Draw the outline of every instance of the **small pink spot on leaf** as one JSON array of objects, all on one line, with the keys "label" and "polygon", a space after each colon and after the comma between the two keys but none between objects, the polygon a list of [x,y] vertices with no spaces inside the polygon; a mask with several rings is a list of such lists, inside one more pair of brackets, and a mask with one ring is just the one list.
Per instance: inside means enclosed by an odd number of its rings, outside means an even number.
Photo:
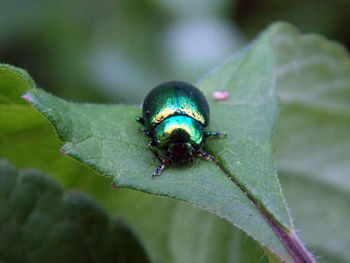
[{"label": "small pink spot on leaf", "polygon": [[212,94],[213,98],[216,100],[225,100],[229,97],[229,93],[225,91],[214,91]]}]

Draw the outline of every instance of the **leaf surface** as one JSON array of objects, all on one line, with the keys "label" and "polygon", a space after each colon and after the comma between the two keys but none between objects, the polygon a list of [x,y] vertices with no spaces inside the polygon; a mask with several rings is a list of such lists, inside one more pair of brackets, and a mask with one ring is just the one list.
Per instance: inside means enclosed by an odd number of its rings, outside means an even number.
[{"label": "leaf surface", "polygon": [[84,195],[72,192],[66,192],[57,184],[40,173],[33,170],[23,170],[19,172],[2,159],[0,166],[0,259],[7,262],[128,262],[149,262],[143,249],[140,244],[127,227],[120,219],[116,220],[110,219],[103,209]]},{"label": "leaf surface", "polygon": [[[58,150],[62,145],[43,116],[22,99],[20,97],[25,91],[35,85],[32,81],[27,81],[28,74],[23,70],[7,65],[0,65],[1,79],[0,92],[3,97],[8,97],[7,102],[12,100],[12,104],[2,102],[1,106],[4,111],[0,111],[2,129],[0,131],[0,155],[8,159],[20,167],[27,167],[32,165],[37,169],[44,170],[67,187],[75,189],[81,189],[95,198],[112,212],[122,216],[133,228],[143,242],[152,261],[173,262],[210,262],[215,258],[222,262],[229,262],[233,260],[240,262],[267,261],[266,257],[261,261],[264,253],[259,247],[259,245],[242,232],[232,227],[229,223],[210,214],[171,200],[135,192],[126,189],[115,191],[106,187],[106,182],[104,178],[92,174],[91,170],[72,159],[61,154]],[[197,244],[196,250],[189,250],[193,242],[198,238],[203,241]],[[197,224],[197,221],[202,221],[202,224]],[[185,233],[187,238],[183,239]]]},{"label": "leaf surface", "polygon": [[[139,125],[134,120],[141,110],[135,106],[119,105],[95,105],[70,103],[48,94],[38,89],[32,89],[26,93],[27,98],[54,126],[60,139],[65,142],[62,151],[86,164],[102,174],[113,177],[113,182],[120,187],[128,187],[147,192],[176,198],[211,211],[227,219],[284,259],[288,260],[289,256],[280,242],[255,206],[247,196],[246,192],[271,215],[278,223],[287,229],[293,229],[274,169],[272,150],[270,142],[278,109],[277,101],[274,95],[275,83],[274,70],[274,57],[266,34],[260,37],[251,47],[245,50],[214,73],[201,81],[200,85],[208,96],[211,88],[228,88],[230,99],[223,103],[215,103],[209,99],[212,110],[212,129],[220,129],[229,133],[228,139],[209,143],[207,149],[218,159],[221,169],[214,163],[196,159],[194,164],[181,167],[169,167],[154,181],[151,176],[158,162],[148,148],[147,139],[138,130]],[[232,178],[240,187],[231,180]]]},{"label": "leaf surface", "polygon": [[68,184],[72,181],[72,174],[77,174],[82,173],[89,174],[93,174],[90,170],[85,168],[78,163],[61,155],[58,150],[62,145],[58,138],[53,134],[52,129],[46,120],[24,100],[21,97],[27,90],[36,86],[34,82],[25,70],[5,64],[0,64],[0,158],[6,157],[12,163],[17,167],[21,168],[28,167],[34,167],[43,171],[51,175],[55,175],[60,181]]}]

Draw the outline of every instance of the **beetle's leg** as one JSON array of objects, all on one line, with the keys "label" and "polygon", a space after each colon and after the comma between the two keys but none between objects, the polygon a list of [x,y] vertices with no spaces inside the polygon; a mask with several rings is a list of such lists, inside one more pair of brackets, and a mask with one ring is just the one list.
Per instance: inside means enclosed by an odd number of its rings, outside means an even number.
[{"label": "beetle's leg", "polygon": [[[151,132],[143,128],[139,128],[140,132],[141,131],[146,135],[151,137]],[[136,121],[137,121],[143,125],[144,125],[144,119],[140,117],[136,117]]]},{"label": "beetle's leg", "polygon": [[155,147],[154,142],[155,141],[151,140],[149,142],[149,147],[154,154],[161,163],[165,163],[165,161],[159,154]]},{"label": "beetle's leg", "polygon": [[145,134],[145,135],[150,136],[151,136],[151,132],[143,128],[139,128],[139,130]]},{"label": "beetle's leg", "polygon": [[143,126],[144,124],[144,119],[143,118],[138,116],[137,118],[136,116],[136,121],[142,124]]},{"label": "beetle's leg", "polygon": [[214,159],[215,158],[211,155],[205,152],[201,151],[200,151],[196,154],[199,156],[207,160],[211,160],[213,161]]},{"label": "beetle's leg", "polygon": [[214,132],[206,131],[205,136],[207,138],[212,136],[218,138],[226,138],[227,136],[228,135],[224,132]]},{"label": "beetle's leg", "polygon": [[155,148],[155,146],[153,140],[150,140],[149,145],[149,147],[154,154],[160,162],[159,166],[157,168],[153,174],[152,173],[152,177],[153,179],[156,175],[160,175],[161,171],[164,169],[166,161],[165,159],[161,157]]},{"label": "beetle's leg", "polygon": [[152,175],[152,179],[153,178],[156,176],[160,175],[160,174],[162,170],[163,168],[164,170],[165,165],[166,164],[163,163],[159,164],[159,165],[155,171]]}]

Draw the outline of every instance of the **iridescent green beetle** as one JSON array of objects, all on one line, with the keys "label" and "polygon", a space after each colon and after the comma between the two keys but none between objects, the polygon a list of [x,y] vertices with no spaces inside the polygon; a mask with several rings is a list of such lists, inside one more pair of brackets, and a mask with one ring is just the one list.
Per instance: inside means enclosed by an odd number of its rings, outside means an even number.
[{"label": "iridescent green beetle", "polygon": [[159,160],[160,164],[155,171],[152,176],[159,175],[166,163],[184,164],[189,161],[193,162],[193,157],[196,155],[209,160],[214,158],[202,150],[204,144],[207,138],[211,136],[220,137],[227,134],[216,132],[212,132],[205,130],[209,123],[209,108],[208,103],[201,91],[192,85],[184,82],[176,81],[161,84],[154,88],[146,97],[143,102],[143,113],[142,118],[137,116],[136,120],[146,127],[140,130],[150,137],[149,147]]}]

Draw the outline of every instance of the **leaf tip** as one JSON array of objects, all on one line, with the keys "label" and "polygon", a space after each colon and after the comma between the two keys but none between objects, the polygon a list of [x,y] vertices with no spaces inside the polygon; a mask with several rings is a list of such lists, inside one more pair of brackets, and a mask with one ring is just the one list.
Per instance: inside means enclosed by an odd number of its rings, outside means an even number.
[{"label": "leaf tip", "polygon": [[32,102],[32,99],[29,94],[26,93],[22,95],[21,98],[22,98],[28,102]]},{"label": "leaf tip", "polygon": [[68,154],[63,150],[65,149],[61,148],[59,150],[61,154],[65,154],[63,155]]}]

